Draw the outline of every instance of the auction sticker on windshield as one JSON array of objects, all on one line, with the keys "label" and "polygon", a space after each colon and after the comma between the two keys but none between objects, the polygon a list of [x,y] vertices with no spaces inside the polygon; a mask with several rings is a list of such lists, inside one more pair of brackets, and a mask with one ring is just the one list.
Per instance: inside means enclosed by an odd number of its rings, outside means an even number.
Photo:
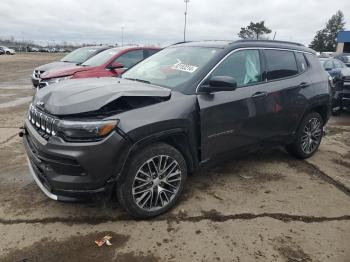
[{"label": "auction sticker on windshield", "polygon": [[186,72],[191,73],[195,72],[198,68],[198,67],[190,65],[184,64],[180,61],[179,62],[175,64],[170,68],[177,70]]}]

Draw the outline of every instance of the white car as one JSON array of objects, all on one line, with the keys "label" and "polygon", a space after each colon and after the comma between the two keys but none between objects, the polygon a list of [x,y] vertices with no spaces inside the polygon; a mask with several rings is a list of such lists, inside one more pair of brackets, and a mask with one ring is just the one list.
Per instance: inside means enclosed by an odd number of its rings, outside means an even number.
[{"label": "white car", "polygon": [[5,46],[0,46],[0,48],[4,50],[5,54],[10,55],[14,55],[16,53],[15,50],[12,49]]}]

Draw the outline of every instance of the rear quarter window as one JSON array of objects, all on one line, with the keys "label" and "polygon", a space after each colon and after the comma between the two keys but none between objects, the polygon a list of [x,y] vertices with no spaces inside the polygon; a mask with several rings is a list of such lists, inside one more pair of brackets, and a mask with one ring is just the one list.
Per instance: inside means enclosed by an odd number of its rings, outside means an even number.
[{"label": "rear quarter window", "polygon": [[267,80],[274,80],[288,77],[293,76],[298,74],[298,69],[295,57],[294,52],[290,51],[276,50],[265,50],[264,52],[265,54],[267,70]]},{"label": "rear quarter window", "polygon": [[303,53],[297,52],[296,51],[295,55],[297,62],[299,70],[300,73],[304,72],[308,69],[308,65],[309,66],[307,61]]}]

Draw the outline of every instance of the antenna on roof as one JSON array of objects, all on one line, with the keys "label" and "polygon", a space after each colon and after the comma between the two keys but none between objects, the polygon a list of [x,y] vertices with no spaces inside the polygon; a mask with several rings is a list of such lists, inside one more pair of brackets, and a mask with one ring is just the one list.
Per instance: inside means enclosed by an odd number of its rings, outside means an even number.
[{"label": "antenna on roof", "polygon": [[274,41],[276,36],[277,31],[275,31],[273,39]]}]

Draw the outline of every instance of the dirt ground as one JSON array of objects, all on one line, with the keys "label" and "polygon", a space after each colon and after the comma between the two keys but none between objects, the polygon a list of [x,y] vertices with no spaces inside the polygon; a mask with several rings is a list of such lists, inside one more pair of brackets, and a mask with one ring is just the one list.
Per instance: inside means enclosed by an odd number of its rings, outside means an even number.
[{"label": "dirt ground", "polygon": [[[159,217],[145,221],[135,221],[119,208],[115,201],[97,201],[93,203],[61,203],[50,200],[42,193],[30,177],[26,164],[23,146],[17,134],[34,90],[30,87],[29,76],[35,66],[57,59],[57,55],[18,55],[0,57],[0,261],[119,261],[284,261],[294,262],[319,261],[345,262],[350,260],[350,114],[331,119],[327,126],[328,132],[317,154],[307,161],[299,161],[290,156],[282,149],[278,149],[257,153],[239,160],[233,160],[190,176],[180,203],[173,210]],[[112,246],[97,247],[93,241],[108,234],[112,236]]]}]

